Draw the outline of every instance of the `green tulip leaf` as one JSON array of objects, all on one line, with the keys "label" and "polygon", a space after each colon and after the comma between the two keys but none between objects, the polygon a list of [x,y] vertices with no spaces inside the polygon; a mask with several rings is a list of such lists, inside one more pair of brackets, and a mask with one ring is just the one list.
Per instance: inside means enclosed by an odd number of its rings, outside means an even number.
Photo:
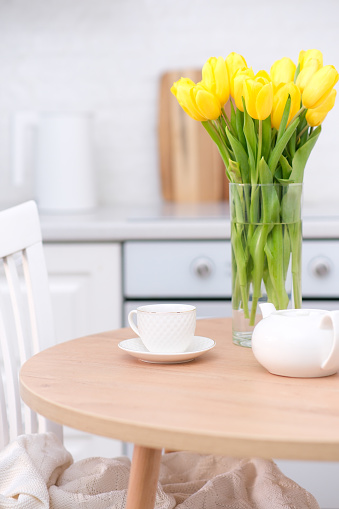
[{"label": "green tulip leaf", "polygon": [[271,279],[278,301],[279,309],[286,309],[289,302],[289,298],[286,291],[284,281],[284,258],[283,254],[284,248],[283,229],[282,231],[283,225],[279,224],[273,227],[267,238],[267,242],[264,248],[267,259],[269,272]]},{"label": "green tulip leaf", "polygon": [[321,132],[321,126],[318,126],[313,132],[306,143],[299,148],[296,152],[293,158],[292,165],[292,171],[290,177],[294,182],[299,183],[303,182],[304,171],[306,164],[311,152],[315,145]]},{"label": "green tulip leaf", "polygon": [[279,161],[280,164],[282,169],[282,179],[279,180],[284,180],[288,181],[292,172],[292,168],[286,158],[282,155],[281,154]]},{"label": "green tulip leaf", "polygon": [[259,180],[261,184],[269,184],[273,183],[273,177],[269,167],[264,158],[265,157],[262,157],[259,163]]},{"label": "green tulip leaf", "polygon": [[296,131],[294,131],[288,143],[288,150],[291,158],[293,161],[294,154],[295,156],[296,146]]},{"label": "green tulip leaf", "polygon": [[291,184],[295,182],[294,181],[290,179],[288,179],[280,178],[275,175],[275,180],[277,180],[280,184],[285,185]]},{"label": "green tulip leaf", "polygon": [[229,165],[228,170],[231,177],[231,182],[234,183],[243,183],[242,180],[241,173],[239,165],[239,163],[230,159],[229,160]]},{"label": "green tulip leaf", "polygon": [[244,98],[241,99],[243,99],[244,111],[244,124],[243,129],[249,153],[251,149],[255,161],[256,158],[257,144],[257,137],[255,129],[254,121],[253,120],[248,113],[246,109]]},{"label": "green tulip leaf", "polygon": [[215,143],[216,144],[222,159],[225,165],[227,171],[228,170],[229,162],[229,161],[231,157],[229,151],[227,147],[210,121],[202,121],[201,123],[211,138]]},{"label": "green tulip leaf", "polygon": [[246,139],[244,133],[244,113],[240,110],[237,107],[236,112],[236,124],[238,140],[240,141],[246,151],[247,146]]},{"label": "green tulip leaf", "polygon": [[277,141],[279,141],[279,140],[285,131],[287,124],[288,119],[290,111],[291,103],[291,97],[289,94],[287,99],[283,113],[280,124],[277,136]]},{"label": "green tulip leaf", "polygon": [[283,190],[283,195],[281,201],[281,222],[287,224],[295,223],[299,221],[301,216],[301,200],[302,186],[294,185],[287,186]]},{"label": "green tulip leaf", "polygon": [[237,134],[236,117],[236,113],[233,104],[232,100],[230,100],[231,113],[231,117],[230,119],[233,133]]},{"label": "green tulip leaf", "polygon": [[300,62],[299,62],[296,69],[294,77],[294,83],[296,83],[297,78],[300,72]]},{"label": "green tulip leaf", "polygon": [[284,281],[286,281],[287,273],[290,262],[291,245],[289,233],[287,226],[283,226],[283,273]]},{"label": "green tulip leaf", "polygon": [[315,129],[313,131],[309,137],[309,139],[315,138],[316,137],[317,139],[321,132],[321,125],[319,126]]},{"label": "green tulip leaf", "polygon": [[242,183],[250,183],[248,156],[244,148],[240,142],[232,134],[226,127],[225,131],[228,139],[232,148],[235,158],[239,165],[242,179]]},{"label": "green tulip leaf", "polygon": [[[279,222],[280,205],[279,200],[275,186],[268,185],[264,185],[261,189],[262,197],[262,223],[267,224]],[[259,164],[259,178],[261,184],[273,184],[273,177],[271,172],[265,160],[262,158]]]},{"label": "green tulip leaf", "polygon": [[272,133],[271,124],[271,118],[270,116],[266,118],[268,119],[263,120],[262,123],[262,155],[265,159],[267,162],[269,157],[271,149],[271,131]]},{"label": "green tulip leaf", "polygon": [[265,250],[264,252],[268,234],[271,228],[269,225],[258,225],[249,243],[249,248],[253,265],[251,274],[252,276],[252,287],[253,291],[252,296],[252,306],[250,318],[250,325],[254,325],[257,305],[260,297],[261,297],[261,282],[263,277],[265,262]]},{"label": "green tulip leaf", "polygon": [[268,164],[273,175],[275,172],[275,170],[281,156],[289,140],[290,139],[299,123],[299,118],[296,118],[288,127],[284,133],[281,137],[277,142],[271,154],[269,159]]},{"label": "green tulip leaf", "polygon": [[258,183],[258,174],[254,155],[250,146],[248,146],[248,154],[249,158],[248,158],[250,170],[250,182],[252,185]]}]

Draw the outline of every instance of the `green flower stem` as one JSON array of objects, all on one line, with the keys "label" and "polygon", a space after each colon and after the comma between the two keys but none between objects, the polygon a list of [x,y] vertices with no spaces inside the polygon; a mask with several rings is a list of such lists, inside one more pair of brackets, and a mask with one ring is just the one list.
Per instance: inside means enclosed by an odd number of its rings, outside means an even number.
[{"label": "green flower stem", "polygon": [[253,263],[252,276],[252,288],[253,292],[252,297],[252,304],[250,320],[250,325],[254,325],[258,301],[261,296],[261,283],[263,278],[265,259],[265,253],[264,249],[266,244],[268,234],[270,230],[271,226],[266,224],[257,226],[251,240],[249,248]]},{"label": "green flower stem", "polygon": [[277,310],[279,306],[278,301],[272,281],[270,275],[267,264],[266,264],[264,268],[263,279],[267,295],[267,301],[273,303]]},{"label": "green flower stem", "polygon": [[220,139],[222,140],[225,145],[227,145],[227,138],[225,134],[225,124],[222,119],[222,117],[218,117],[220,118],[213,122],[212,123],[214,126],[219,135]]},{"label": "green flower stem", "polygon": [[290,237],[287,225],[283,224],[282,229],[283,227],[283,275],[284,281],[286,281],[288,269],[290,263],[291,255],[291,246]]},{"label": "green flower stem", "polygon": [[298,135],[296,139],[297,144],[300,140],[304,133],[308,131],[309,127],[307,124]]},{"label": "green flower stem", "polygon": [[293,294],[294,308],[301,308],[302,299],[301,292],[301,238],[302,234],[301,229],[301,221],[288,225],[289,232],[291,244],[291,251],[292,259],[291,264],[292,274]]},{"label": "green flower stem", "polygon": [[289,123],[290,126],[295,120],[297,118],[303,113],[306,109],[303,105],[294,116]]},{"label": "green flower stem", "polygon": [[236,257],[232,256],[232,271],[233,276],[232,281],[232,300],[233,308],[237,309],[240,307],[241,297],[239,278],[236,268],[235,258]]},{"label": "green flower stem", "polygon": [[284,268],[284,252],[283,248],[284,244],[283,233],[283,224],[276,224],[272,229],[267,241],[265,248],[265,252],[272,284],[274,288],[278,303],[278,309],[287,309],[289,300],[285,287]]},{"label": "green flower stem", "polygon": [[228,128],[234,136],[236,135],[229,119],[227,116],[224,108],[221,109],[222,113],[222,116]]},{"label": "green flower stem", "polygon": [[259,164],[259,163],[261,159],[262,149],[262,139],[263,133],[262,124],[262,120],[259,120],[258,125],[258,143],[257,162],[257,168]]},{"label": "green flower stem", "polygon": [[247,264],[248,260],[243,247],[242,240],[243,230],[244,226],[242,224],[238,224],[232,221],[231,226],[231,230],[232,246],[233,254],[236,265],[236,271],[239,283],[242,305],[244,311],[244,315],[247,319],[249,317],[248,300],[247,269]]}]

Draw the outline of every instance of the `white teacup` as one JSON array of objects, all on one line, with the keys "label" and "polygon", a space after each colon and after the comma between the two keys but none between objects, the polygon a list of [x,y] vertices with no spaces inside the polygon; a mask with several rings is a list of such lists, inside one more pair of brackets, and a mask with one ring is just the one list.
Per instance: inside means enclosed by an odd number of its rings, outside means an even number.
[{"label": "white teacup", "polygon": [[[128,316],[129,325],[133,330],[141,339],[145,346],[150,352],[169,353],[180,353],[186,350],[193,339],[196,326],[196,309],[193,305],[173,304],[157,304],[143,306],[131,311]],[[134,323],[133,316],[137,315],[137,325]]]}]

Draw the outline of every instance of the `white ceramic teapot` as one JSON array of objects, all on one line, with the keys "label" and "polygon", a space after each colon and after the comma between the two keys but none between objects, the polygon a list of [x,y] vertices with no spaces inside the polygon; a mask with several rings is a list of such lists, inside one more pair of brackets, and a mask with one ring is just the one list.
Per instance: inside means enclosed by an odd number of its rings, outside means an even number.
[{"label": "white ceramic teapot", "polygon": [[272,303],[259,304],[264,318],[254,328],[252,339],[252,351],[258,362],[273,374],[292,377],[321,377],[335,374],[339,369],[339,311],[329,311],[314,309],[292,309],[277,311]]}]

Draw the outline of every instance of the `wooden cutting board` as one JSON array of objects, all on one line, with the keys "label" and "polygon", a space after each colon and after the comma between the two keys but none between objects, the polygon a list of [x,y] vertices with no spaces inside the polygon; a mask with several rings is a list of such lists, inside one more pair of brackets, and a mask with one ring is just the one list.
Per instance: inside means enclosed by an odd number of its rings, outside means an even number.
[{"label": "wooden cutting board", "polygon": [[162,193],[165,200],[183,203],[196,202],[214,202],[228,199],[228,181],[225,175],[225,168],[217,148],[199,121],[194,120],[182,110],[176,99],[170,91],[171,85],[181,77],[187,77],[196,82],[201,81],[201,71],[192,69],[186,69],[179,71],[170,71],[161,76],[159,101],[159,161],[160,165]]}]

